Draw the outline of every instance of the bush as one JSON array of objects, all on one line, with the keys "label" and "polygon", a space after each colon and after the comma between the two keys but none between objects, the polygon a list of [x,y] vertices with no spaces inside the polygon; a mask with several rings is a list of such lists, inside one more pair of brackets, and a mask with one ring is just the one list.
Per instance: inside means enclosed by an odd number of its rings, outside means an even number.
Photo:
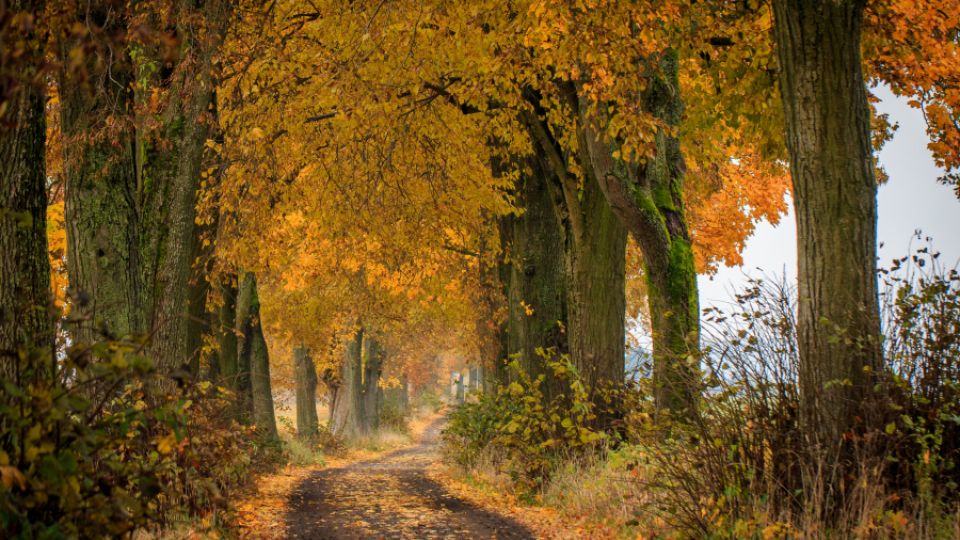
[{"label": "bush", "polygon": [[246,478],[256,446],[251,429],[223,420],[222,411],[229,407],[229,393],[208,383],[190,384],[183,376],[161,377],[140,353],[143,344],[137,340],[109,340],[88,345],[75,345],[57,362],[56,377],[49,374],[49,353],[21,353],[12,379],[0,380],[4,393],[0,407],[0,528],[11,538],[98,538],[123,536],[138,528],[158,528],[174,515],[200,515],[225,506],[224,491]]},{"label": "bush", "polygon": [[[808,439],[800,425],[794,290],[782,280],[755,279],[729,310],[706,310],[703,333],[704,391],[698,413],[690,422],[673,424],[668,432],[651,430],[647,422],[636,423],[627,430],[637,457],[632,469],[646,522],[683,535],[725,538],[803,536],[953,538],[958,533],[957,446],[960,435],[958,376],[960,372],[960,281],[955,270],[944,271],[936,265],[937,255],[924,248],[913,257],[901,259],[893,270],[883,271],[887,367],[873,397],[872,424],[830,447]],[[839,482],[844,496],[831,491],[841,446],[850,465]]]},{"label": "bush", "polygon": [[[596,407],[574,367],[566,357],[559,360],[545,360],[548,369],[552,370],[557,381],[570,391],[549,401],[545,399],[541,386],[545,379],[542,374],[534,380],[513,361],[509,367],[514,380],[508,384],[497,388],[495,392],[480,395],[477,401],[464,403],[454,410],[444,434],[446,454],[455,462],[466,468],[474,466],[481,454],[491,449],[497,449],[511,478],[524,491],[535,489],[561,464],[565,456],[601,445],[607,438],[605,433],[596,427]],[[547,359],[553,355],[543,354]]]}]

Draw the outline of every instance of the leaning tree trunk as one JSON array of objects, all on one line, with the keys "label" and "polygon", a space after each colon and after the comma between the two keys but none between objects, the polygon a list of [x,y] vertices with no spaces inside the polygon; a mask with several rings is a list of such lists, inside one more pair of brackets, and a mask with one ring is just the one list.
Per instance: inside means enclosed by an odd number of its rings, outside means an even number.
[{"label": "leaning tree trunk", "polygon": [[[16,383],[26,384],[25,380],[17,381],[26,366],[21,365],[21,352],[30,350],[42,352],[41,357],[53,362],[53,338],[49,260],[47,250],[46,228],[45,123],[44,109],[45,101],[43,71],[44,55],[40,37],[28,28],[13,25],[13,14],[22,11],[31,13],[35,22],[43,14],[43,2],[14,2],[0,8],[0,42],[4,49],[15,40],[22,40],[27,44],[21,57],[0,68],[0,162],[0,378]],[[53,365],[33,365],[35,376],[50,376]]]},{"label": "leaning tree trunk", "polygon": [[237,299],[237,326],[240,332],[238,343],[238,363],[242,369],[249,365],[250,393],[250,406],[248,413],[259,433],[268,438],[277,438],[277,433],[270,378],[269,357],[260,319],[260,307],[255,276],[247,271],[243,276]]},{"label": "leaning tree trunk", "polygon": [[360,434],[361,427],[362,401],[362,355],[363,332],[361,327],[348,342],[345,347],[339,380],[332,402],[329,426],[331,433],[338,438],[345,439],[353,438]]},{"label": "leaning tree trunk", "polygon": [[316,402],[316,391],[318,380],[314,364],[307,348],[300,346],[294,349],[294,361],[296,401],[297,435],[301,438],[308,439],[317,435],[319,426]]},{"label": "leaning tree trunk", "polygon": [[656,133],[654,151],[643,166],[620,160],[618,145],[604,133],[605,123],[592,104],[580,99],[580,147],[589,155],[586,159],[611,207],[637,241],[642,253],[648,285],[653,339],[655,401],[658,409],[691,414],[698,392],[697,369],[687,360],[699,345],[699,310],[696,272],[684,207],[683,186],[685,169],[679,141],[671,132],[681,122],[682,112],[678,75],[678,54],[671,49],[660,55],[659,74],[651,80],[642,98],[645,109],[666,125]]},{"label": "leaning tree trunk", "polygon": [[849,431],[863,427],[861,423],[868,415],[867,398],[875,376],[882,364],[876,268],[877,187],[870,135],[870,113],[861,66],[860,39],[864,0],[775,0],[774,5],[780,80],[798,230],[798,341],[800,356],[801,415],[806,428],[822,445],[840,445]]},{"label": "leaning tree trunk", "polygon": [[379,384],[385,358],[385,351],[380,340],[367,331],[364,341],[363,370],[361,431],[365,433],[374,433],[380,428],[380,415],[382,408],[382,392]]},{"label": "leaning tree trunk", "polygon": [[546,400],[559,395],[563,390],[546,363],[569,351],[566,330],[567,322],[567,284],[564,269],[564,232],[556,211],[549,184],[552,180],[542,168],[537,160],[531,159],[529,164],[530,172],[522,172],[516,186],[517,203],[524,209],[520,216],[505,216],[501,225],[506,243],[503,255],[509,268],[507,285],[508,319],[506,327],[507,339],[507,358],[516,359],[521,368],[534,379],[541,375],[545,377],[542,387]]}]

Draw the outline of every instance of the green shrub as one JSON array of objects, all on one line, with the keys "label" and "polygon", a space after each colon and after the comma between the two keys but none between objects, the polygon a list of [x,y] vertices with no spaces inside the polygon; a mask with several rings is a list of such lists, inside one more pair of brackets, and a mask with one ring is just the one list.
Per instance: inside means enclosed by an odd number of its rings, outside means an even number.
[{"label": "green shrub", "polygon": [[[548,401],[541,389],[544,379],[543,374],[533,379],[514,361],[509,366],[513,381],[508,384],[498,387],[495,392],[480,395],[477,401],[464,403],[454,410],[444,434],[446,454],[459,465],[470,468],[484,451],[495,448],[503,455],[507,471],[520,490],[528,491],[538,487],[562,461],[565,456],[601,445],[607,440],[607,435],[596,427],[595,405],[575,368],[566,357],[559,360],[545,360],[548,369],[552,370],[556,379],[567,391]],[[553,357],[545,352],[544,359]]]},{"label": "green shrub", "polygon": [[226,505],[225,491],[246,479],[257,447],[251,430],[223,419],[222,412],[230,406],[230,394],[208,383],[191,384],[184,376],[162,377],[140,353],[143,344],[136,340],[112,340],[74,346],[57,362],[56,376],[50,376],[49,354],[20,353],[13,378],[1,380],[0,424],[0,528],[8,538],[103,538],[123,536],[139,528],[160,528],[171,516],[204,514]]}]

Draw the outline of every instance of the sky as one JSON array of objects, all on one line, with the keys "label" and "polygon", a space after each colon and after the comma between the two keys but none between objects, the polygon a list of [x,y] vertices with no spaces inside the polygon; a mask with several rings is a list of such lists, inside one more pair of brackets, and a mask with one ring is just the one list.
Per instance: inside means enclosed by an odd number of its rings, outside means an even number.
[{"label": "sky", "polygon": [[[925,243],[915,239],[914,231],[922,230],[924,237],[931,236],[933,249],[941,252],[941,262],[949,269],[960,263],[960,201],[949,187],[936,182],[942,171],[936,167],[927,146],[929,141],[921,111],[908,107],[906,98],[897,98],[884,86],[873,90],[882,99],[878,105],[879,112],[888,114],[899,127],[894,136],[879,153],[879,160],[889,176],[888,182],[879,188],[878,201],[879,208],[878,239],[882,246],[879,251],[879,265],[888,267],[893,259],[906,255]],[[792,212],[783,217],[777,227],[765,222],[758,224],[755,233],[747,242],[743,255],[743,267],[723,267],[713,276],[699,276],[701,308],[712,306],[723,307],[732,297],[732,291],[744,288],[747,275],[759,276],[764,273],[778,275],[785,273],[793,280],[796,276],[796,227]]]}]

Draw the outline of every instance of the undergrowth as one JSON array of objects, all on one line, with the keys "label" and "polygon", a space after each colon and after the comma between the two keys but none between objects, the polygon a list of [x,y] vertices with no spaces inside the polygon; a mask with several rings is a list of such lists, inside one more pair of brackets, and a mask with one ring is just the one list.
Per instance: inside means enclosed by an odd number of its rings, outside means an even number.
[{"label": "undergrowth", "polygon": [[[882,271],[886,367],[870,400],[875,422],[833,444],[812,440],[800,426],[794,289],[780,279],[754,279],[727,309],[707,309],[703,320],[702,349],[691,353],[700,358],[699,384],[704,390],[695,414],[684,421],[656,422],[647,379],[613,391],[619,422],[598,426],[587,388],[580,394],[577,374],[562,362],[548,365],[561,369],[565,387],[575,389],[571,403],[545,403],[537,381],[517,372],[514,382],[455,410],[445,436],[444,454],[465,474],[513,490],[523,498],[552,505],[573,516],[588,515],[629,537],[720,538],[960,538],[960,312],[960,274],[939,265],[938,255],[925,247]],[[845,467],[836,467],[842,454]]]}]

